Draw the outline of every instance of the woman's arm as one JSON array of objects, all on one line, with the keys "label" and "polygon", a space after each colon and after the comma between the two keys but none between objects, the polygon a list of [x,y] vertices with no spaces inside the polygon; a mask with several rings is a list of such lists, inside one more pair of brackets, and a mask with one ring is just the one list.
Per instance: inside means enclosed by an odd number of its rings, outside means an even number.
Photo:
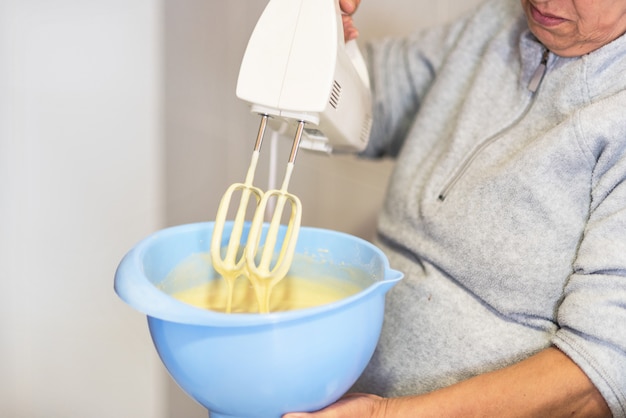
[{"label": "woman's arm", "polygon": [[373,395],[359,394],[351,394],[320,412],[309,414],[287,414],[284,418],[365,418],[422,417],[426,418],[457,417],[495,417],[502,418],[525,417],[544,417],[548,418],[571,417],[610,417],[611,413],[603,398],[587,377],[577,365],[557,348],[551,347],[510,367],[478,376],[456,384],[427,394],[396,398],[381,398]]}]

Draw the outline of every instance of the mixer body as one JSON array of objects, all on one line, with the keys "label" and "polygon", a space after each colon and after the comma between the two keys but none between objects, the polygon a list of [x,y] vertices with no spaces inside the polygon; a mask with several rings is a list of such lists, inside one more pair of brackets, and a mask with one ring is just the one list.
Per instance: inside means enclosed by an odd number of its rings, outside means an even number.
[{"label": "mixer body", "polygon": [[275,130],[292,136],[298,121],[306,121],[306,126],[300,147],[325,152],[362,151],[368,143],[372,120],[372,107],[368,71],[355,40],[345,43],[338,0],[271,0],[258,21],[249,41],[241,64],[236,93],[239,98],[250,103],[252,112],[271,115],[269,125]]}]

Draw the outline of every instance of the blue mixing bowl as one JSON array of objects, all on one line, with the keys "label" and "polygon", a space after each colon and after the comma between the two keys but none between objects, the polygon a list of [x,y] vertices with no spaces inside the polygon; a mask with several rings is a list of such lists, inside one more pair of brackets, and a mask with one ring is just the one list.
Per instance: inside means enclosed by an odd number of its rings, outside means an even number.
[{"label": "blue mixing bowl", "polygon": [[[144,239],[122,259],[115,276],[115,290],[121,299],[137,310],[147,315],[150,332],[159,356],[172,377],[184,391],[208,409],[210,418],[280,418],[285,412],[318,410],[337,400],[348,390],[364,370],[372,355],[379,337],[383,320],[385,293],[404,276],[401,272],[390,269],[387,258],[378,248],[366,241],[350,235],[330,230],[301,227],[296,253],[311,256],[324,271],[350,271],[345,267],[355,267],[366,272],[372,283],[357,294],[327,305],[305,309],[265,314],[224,314],[195,307],[179,301],[157,287],[177,264],[192,254],[208,252],[214,223],[196,223],[164,229]],[[297,260],[292,266],[293,274],[306,278],[315,273],[310,264],[300,271]],[[228,237],[232,224],[225,227],[224,236]]]}]

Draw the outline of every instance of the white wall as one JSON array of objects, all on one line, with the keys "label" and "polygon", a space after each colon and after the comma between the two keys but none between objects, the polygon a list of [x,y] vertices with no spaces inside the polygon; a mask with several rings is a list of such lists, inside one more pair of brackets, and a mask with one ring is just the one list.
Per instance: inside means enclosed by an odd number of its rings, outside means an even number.
[{"label": "white wall", "polygon": [[161,6],[158,1],[142,0],[0,0],[0,281],[0,416],[13,418],[56,417],[61,418],[164,417],[164,373],[149,340],[144,317],[123,304],[113,292],[113,275],[120,258],[138,239],[161,227],[164,213],[161,164],[162,156],[160,108],[161,90]]}]

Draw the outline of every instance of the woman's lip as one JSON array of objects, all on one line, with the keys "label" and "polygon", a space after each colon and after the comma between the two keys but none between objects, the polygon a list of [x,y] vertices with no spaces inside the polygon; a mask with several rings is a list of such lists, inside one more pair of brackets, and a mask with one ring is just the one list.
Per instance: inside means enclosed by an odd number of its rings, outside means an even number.
[{"label": "woman's lip", "polygon": [[532,18],[540,25],[548,27],[555,26],[565,21],[566,19],[557,16],[546,14],[544,14],[538,10],[533,4],[530,5]]}]

